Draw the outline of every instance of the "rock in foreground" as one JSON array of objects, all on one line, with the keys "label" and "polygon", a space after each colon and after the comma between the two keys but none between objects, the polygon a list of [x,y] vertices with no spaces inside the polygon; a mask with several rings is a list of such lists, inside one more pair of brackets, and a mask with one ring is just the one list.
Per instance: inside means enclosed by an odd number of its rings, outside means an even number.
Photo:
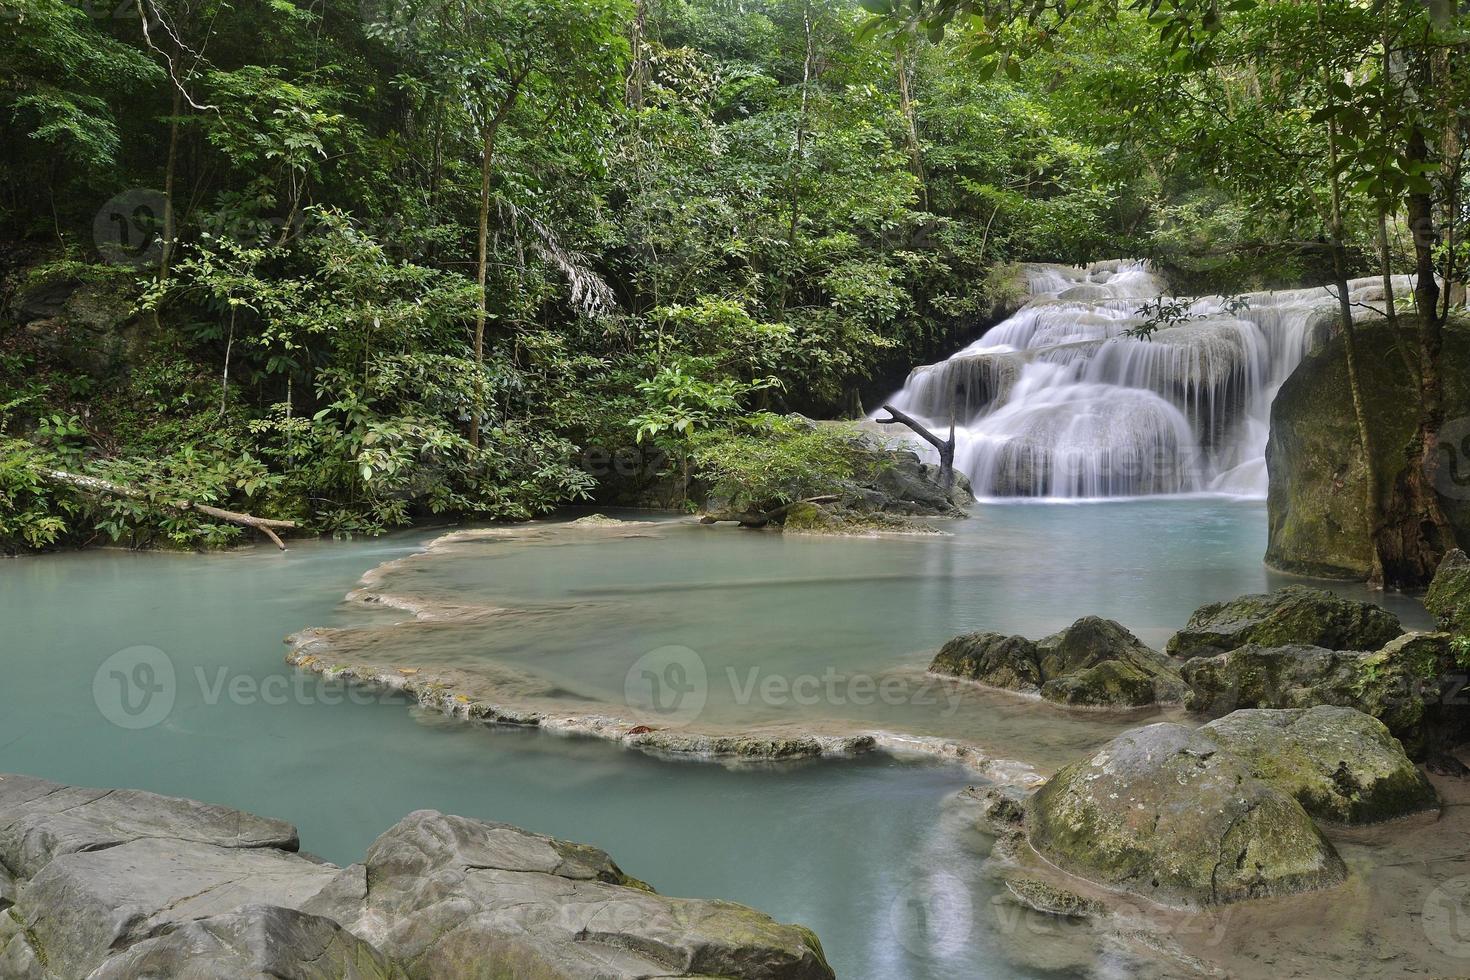
[{"label": "rock in foreground", "polygon": [[1185,627],[1168,641],[1167,653],[1183,659],[1215,656],[1252,644],[1267,647],[1294,645],[1316,646],[1331,650],[1375,651],[1404,632],[1398,618],[1381,607],[1367,602],[1344,599],[1328,591],[1301,586],[1289,586],[1271,593],[1247,595],[1229,601],[1209,604],[1196,610]]},{"label": "rock in foreground", "polygon": [[824,980],[833,976],[815,936],[803,927],[779,924],[755,910],[725,902],[664,898],[625,874],[600,850],[481,821],[420,810],[376,840],[363,864],[343,869],[295,854],[297,835],[290,825],[233,810],[145,793],[78,789],[23,776],[0,776],[0,977],[17,980],[160,980],[166,978],[337,980],[423,980],[460,977],[575,978],[719,977],[770,980]]},{"label": "rock in foreground", "polygon": [[1090,616],[1051,636],[1038,641],[992,633],[965,634],[945,643],[931,664],[930,671],[961,677],[1001,689],[1039,695],[1047,700],[1072,706],[1107,707],[1135,707],[1163,701],[1178,701],[1183,695],[1183,686],[1176,663],[1145,645],[1124,627],[1113,621]]},{"label": "rock in foreground", "polygon": [[1060,771],[1027,802],[1026,829],[1032,847],[1058,867],[1087,879],[1168,904],[1199,907],[1333,886],[1345,879],[1345,867],[1336,852],[1295,798],[1255,777],[1248,765],[1207,736],[1173,724],[1155,724],[1124,733],[1089,757]]},{"label": "rock in foreground", "polygon": [[664,898],[626,876],[603,851],[526,833],[515,828],[419,810],[374,842],[363,864],[347,869],[309,909],[339,921],[406,966],[411,976],[448,980],[496,975],[559,978],[673,976],[823,978],[832,976],[815,936],[801,927],[782,925],[749,908],[728,903]]},{"label": "rock in foreground", "polygon": [[1363,824],[1389,820],[1437,808],[1437,794],[1423,773],[1406,757],[1402,746],[1381,722],[1350,708],[1324,706],[1301,710],[1241,710],[1200,728],[1200,732],[1246,761],[1255,776],[1291,794],[1313,817],[1341,824]]}]

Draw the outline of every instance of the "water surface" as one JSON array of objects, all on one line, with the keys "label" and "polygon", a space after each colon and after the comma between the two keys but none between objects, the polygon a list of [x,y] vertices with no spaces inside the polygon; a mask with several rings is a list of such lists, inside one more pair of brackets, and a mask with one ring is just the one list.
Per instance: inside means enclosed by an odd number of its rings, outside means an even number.
[{"label": "water surface", "polygon": [[[658,760],[602,742],[458,723],[384,697],[357,697],[284,668],[282,637],[303,627],[397,621],[405,614],[342,601],[361,575],[386,561],[409,556],[439,532],[416,532],[371,542],[295,544],[285,555],[264,549],[206,556],[93,551],[0,563],[0,768],[86,785],[130,786],[198,798],[289,819],[301,828],[304,847],[340,864],[354,860],[374,837],[411,810],[428,806],[604,846],[625,868],[666,893],[734,899],[817,930],[839,975],[854,978],[1010,977],[1122,967],[1076,955],[1065,941],[1028,936],[1026,964],[995,910],[996,885],[980,869],[985,843],[945,801],[975,777],[961,768],[880,757],[747,769]],[[1042,635],[1088,612],[1116,618],[1157,644],[1200,603],[1276,584],[1260,565],[1265,520],[1260,505],[1193,499],[1081,506],[987,506],[947,537],[844,541],[673,525],[646,539],[546,547],[512,545],[445,575],[427,571],[423,588],[562,605],[567,613],[490,652],[510,653],[594,696],[615,696],[630,657],[667,642],[693,647],[717,669],[728,662],[790,675],[837,665],[845,672],[919,669],[940,642],[961,631],[983,628]],[[1135,721],[1068,717],[1030,701],[994,694],[968,705],[973,731],[1015,758],[1053,767]],[[158,648],[175,671],[173,705],[159,725],[122,728],[104,675],[100,708],[93,681],[110,655],[140,645]],[[882,719],[947,726],[928,709],[899,708]]]}]

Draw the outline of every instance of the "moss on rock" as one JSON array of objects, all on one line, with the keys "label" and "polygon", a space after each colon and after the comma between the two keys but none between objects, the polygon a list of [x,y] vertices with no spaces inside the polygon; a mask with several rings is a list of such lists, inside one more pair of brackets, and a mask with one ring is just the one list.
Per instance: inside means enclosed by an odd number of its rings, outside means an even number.
[{"label": "moss on rock", "polygon": [[1060,867],[1090,880],[1170,904],[1205,906],[1333,886],[1345,879],[1345,867],[1336,852],[1295,798],[1254,776],[1247,764],[1205,735],[1175,724],[1155,724],[1123,733],[1091,756],[1060,771],[1033,796],[1027,807],[1027,835],[1034,849]]},{"label": "moss on rock", "polygon": [[1185,626],[1168,641],[1166,650],[1173,656],[1186,659],[1213,656],[1252,644],[1267,647],[1304,645],[1336,650],[1376,650],[1404,632],[1398,618],[1373,603],[1346,599],[1325,590],[1300,586],[1290,586],[1265,594],[1254,594],[1199,607]]},{"label": "moss on rock", "polygon": [[[1323,577],[1363,579],[1368,575],[1370,522],[1365,512],[1366,484],[1340,337],[1309,354],[1285,383],[1273,403],[1267,461],[1269,474],[1267,563],[1282,570]],[[1406,447],[1415,429],[1416,396],[1396,344],[1412,344],[1412,318],[1404,317],[1398,336],[1382,322],[1361,325],[1359,332],[1361,382],[1381,487],[1386,494],[1406,465]],[[1450,419],[1470,414],[1470,328],[1458,322],[1445,332],[1445,408]],[[1441,500],[1462,541],[1470,540],[1470,500],[1441,496]]]},{"label": "moss on rock", "polygon": [[1091,615],[1040,641],[994,633],[968,633],[946,643],[929,666],[932,671],[958,676],[1003,689],[1039,694],[1045,699],[1070,706],[1133,707],[1182,698],[1184,688],[1175,662],[1145,645],[1127,629],[1116,622]]},{"label": "moss on rock", "polygon": [[1442,628],[1464,631],[1470,630],[1470,558],[1462,550],[1454,549],[1443,559],[1424,599],[1425,608],[1440,618]]},{"label": "moss on rock", "polygon": [[1315,818],[1341,824],[1365,824],[1398,818],[1438,807],[1437,794],[1423,773],[1409,760],[1401,744],[1381,722],[1359,711],[1346,707],[1322,706],[1306,709],[1278,710],[1241,710],[1203,726],[1201,732],[1247,762],[1255,776],[1292,795]]},{"label": "moss on rock", "polygon": [[1447,634],[1404,634],[1374,652],[1337,651],[1302,645],[1266,647],[1252,645],[1210,658],[1197,658],[1186,663],[1181,672],[1190,689],[1184,701],[1187,710],[1216,717],[1244,708],[1290,709],[1328,705],[1355,709],[1383,722],[1414,759],[1422,756],[1427,747],[1426,704],[1438,699],[1442,666],[1448,654]]}]

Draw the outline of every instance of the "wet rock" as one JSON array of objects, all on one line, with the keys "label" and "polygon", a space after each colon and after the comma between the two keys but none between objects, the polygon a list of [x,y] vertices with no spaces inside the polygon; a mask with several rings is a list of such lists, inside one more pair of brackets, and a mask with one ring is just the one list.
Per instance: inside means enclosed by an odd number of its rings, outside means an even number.
[{"label": "wet rock", "polygon": [[344,870],[336,884],[307,909],[336,920],[404,965],[410,977],[444,979],[498,976],[541,978],[708,976],[803,980],[833,977],[814,934],[804,928],[779,924],[754,910],[728,903],[664,898],[629,878],[602,851],[535,835],[507,826],[419,810],[383,835],[370,847],[365,864]]},{"label": "wet rock", "polygon": [[21,877],[32,877],[57,856],[85,851],[96,851],[143,838],[161,838],[210,844],[227,848],[271,848],[294,852],[298,846],[297,832],[291,824],[227,808],[135,790],[107,790],[70,787],[23,775],[4,775],[0,777],[0,862]]},{"label": "wet rock", "polygon": [[1147,646],[1120,624],[1093,615],[1079,619],[1068,628],[1037,642],[1042,674],[1048,679],[1041,692],[1043,698],[1068,704],[1099,706],[1136,706],[1162,701],[1180,700],[1184,692],[1177,665],[1171,659]]},{"label": "wet rock", "polygon": [[1007,891],[1023,906],[1044,914],[1070,918],[1087,918],[1100,914],[1103,910],[1100,903],[1054,885],[1032,878],[1006,878]]},{"label": "wet rock", "polygon": [[1307,708],[1324,705],[1354,708],[1383,722],[1414,758],[1422,756],[1429,736],[1426,725],[1428,704],[1438,700],[1448,649],[1447,635],[1410,633],[1395,639],[1379,650],[1369,653],[1330,650],[1311,646],[1247,646],[1225,654],[1188,661],[1181,670],[1189,689],[1184,705],[1189,711],[1217,716],[1242,708]]},{"label": "wet rock", "polygon": [[1444,557],[1424,599],[1425,608],[1439,617],[1441,627],[1448,630],[1470,631],[1470,558],[1461,549],[1454,549]]},{"label": "wet rock", "polygon": [[1199,731],[1246,761],[1255,776],[1292,795],[1315,818],[1341,824],[1369,824],[1438,808],[1438,797],[1425,776],[1406,756],[1402,746],[1381,722],[1351,708],[1321,706],[1308,709],[1268,710],[1240,710],[1206,725]]},{"label": "wet rock", "polygon": [[374,948],[329,919],[278,907],[257,905],[243,907],[239,911],[185,923],[160,936],[139,942],[92,973],[88,980],[154,980],[165,977],[175,980],[258,980],[278,977],[293,980],[403,980],[407,975]]},{"label": "wet rock", "polygon": [[994,687],[1028,693],[1039,693],[1043,680],[1037,643],[1024,637],[985,632],[976,632],[955,637],[941,648],[929,667],[931,671],[975,681]]},{"label": "wet rock", "polygon": [[992,633],[973,633],[954,638],[942,647],[929,668],[934,672],[958,676],[1003,689],[1039,694],[1044,699],[1072,706],[1131,707],[1181,699],[1185,690],[1175,662],[1144,645],[1128,630],[1115,622],[1090,615],[1040,641]]},{"label": "wet rock", "polygon": [[1396,616],[1372,603],[1345,599],[1325,590],[1299,586],[1289,586],[1271,593],[1248,595],[1198,608],[1185,627],[1168,641],[1167,653],[1183,659],[1213,656],[1251,644],[1267,647],[1293,645],[1317,646],[1332,650],[1374,651],[1404,632]]},{"label": "wet rock", "polygon": [[1168,904],[1204,906],[1333,886],[1344,880],[1345,868],[1337,853],[1295,799],[1253,775],[1246,763],[1204,735],[1178,725],[1161,723],[1125,732],[1091,756],[1060,771],[1034,795],[1027,806],[1027,831],[1032,847],[1058,867],[1089,880]]}]

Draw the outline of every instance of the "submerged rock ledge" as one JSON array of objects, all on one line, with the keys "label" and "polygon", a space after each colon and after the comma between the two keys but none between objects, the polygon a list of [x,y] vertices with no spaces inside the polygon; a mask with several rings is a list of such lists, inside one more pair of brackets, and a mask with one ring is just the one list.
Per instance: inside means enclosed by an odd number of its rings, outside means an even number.
[{"label": "submerged rock ledge", "polygon": [[958,740],[880,730],[835,733],[802,731],[786,727],[777,730],[701,731],[684,728],[657,728],[628,717],[595,712],[572,712],[516,703],[496,688],[488,672],[472,676],[460,671],[431,672],[419,668],[337,663],[330,660],[330,629],[312,628],[286,637],[292,651],[286,657],[287,664],[332,679],[403,693],[421,706],[467,722],[532,727],[554,734],[602,739],[657,756],[739,765],[824,758],[848,758],[872,752],[884,752],[897,757],[931,757],[963,765],[994,783],[1033,787],[1043,780],[1034,768],[1022,761],[994,758],[980,747]]},{"label": "submerged rock ledge", "polygon": [[362,862],[343,869],[297,853],[297,830],[283,822],[232,809],[138,791],[79,789],[24,775],[0,775],[0,976],[12,980],[139,980],[174,977],[256,980],[263,976],[319,980],[446,980],[500,976],[552,980],[696,977],[760,980],[829,980],[834,976],[816,936],[803,926],[781,924],[748,907],[723,901],[666,898],[624,873],[604,851],[492,823],[425,810],[413,812],[373,842]]}]

